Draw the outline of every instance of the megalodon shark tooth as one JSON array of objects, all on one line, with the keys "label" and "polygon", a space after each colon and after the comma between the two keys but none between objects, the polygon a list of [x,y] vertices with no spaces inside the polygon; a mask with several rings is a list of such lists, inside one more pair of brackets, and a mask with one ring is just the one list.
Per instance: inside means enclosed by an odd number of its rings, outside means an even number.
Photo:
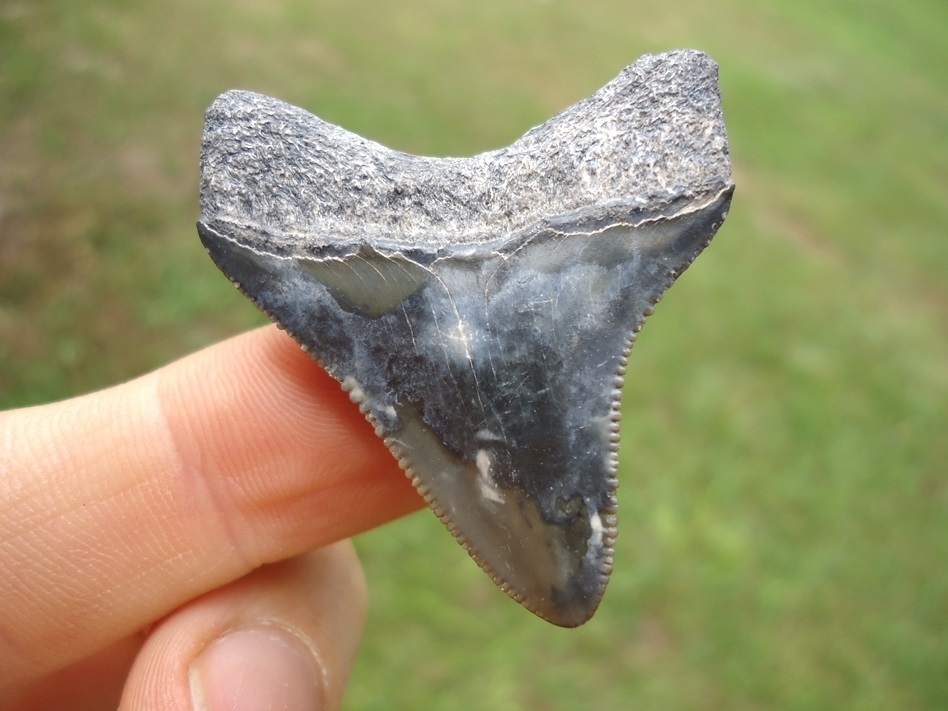
[{"label": "megalodon shark tooth", "polygon": [[273,98],[242,91],[225,92],[208,108],[202,146],[199,235],[215,263],[254,303],[297,340],[349,393],[445,525],[502,589],[533,612],[559,626],[578,626],[595,613],[611,571],[616,530],[616,479],[621,387],[633,338],[663,293],[709,242],[727,214],[733,187],[715,63],[700,51],[686,50],[642,57],[600,90],[530,131],[506,148],[466,158],[424,158],[390,150]]}]

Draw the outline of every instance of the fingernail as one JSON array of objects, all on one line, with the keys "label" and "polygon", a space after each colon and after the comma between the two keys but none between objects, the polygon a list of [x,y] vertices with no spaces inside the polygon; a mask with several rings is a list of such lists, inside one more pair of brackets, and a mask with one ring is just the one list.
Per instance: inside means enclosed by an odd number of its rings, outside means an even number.
[{"label": "fingernail", "polygon": [[285,630],[275,627],[261,627],[232,632],[214,641],[195,659],[189,670],[189,684],[193,711],[256,711],[260,709],[311,710],[323,708],[323,691],[321,670],[312,653],[300,639]]}]

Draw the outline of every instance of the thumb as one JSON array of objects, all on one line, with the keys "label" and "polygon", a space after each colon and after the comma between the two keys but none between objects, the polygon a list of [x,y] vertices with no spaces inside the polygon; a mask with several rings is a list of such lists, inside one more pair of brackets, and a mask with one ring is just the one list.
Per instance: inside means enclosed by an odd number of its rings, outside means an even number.
[{"label": "thumb", "polygon": [[347,676],[354,659],[366,608],[365,584],[358,561],[350,542],[341,542],[287,561],[265,566],[239,580],[191,602],[161,622],[150,635],[129,675],[120,709],[124,711],[248,711],[266,708],[329,710],[340,707]]}]

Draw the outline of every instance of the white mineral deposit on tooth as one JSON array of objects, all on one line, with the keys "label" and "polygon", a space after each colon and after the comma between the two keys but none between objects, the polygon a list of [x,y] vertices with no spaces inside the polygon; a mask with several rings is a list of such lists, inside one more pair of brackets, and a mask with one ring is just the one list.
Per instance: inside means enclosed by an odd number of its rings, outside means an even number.
[{"label": "white mineral deposit on tooth", "polygon": [[733,189],[715,62],[698,51],[684,50],[642,57],[602,89],[531,130],[509,147],[468,158],[424,158],[390,150],[273,98],[242,91],[225,92],[207,111],[202,149],[200,237],[217,265],[254,303],[290,333],[351,395],[449,529],[503,590],[540,616],[558,625],[577,626],[590,618],[600,601],[613,563],[617,431],[604,436],[603,425],[618,418],[619,392],[632,339],[664,291],[706,246],[725,217]]}]

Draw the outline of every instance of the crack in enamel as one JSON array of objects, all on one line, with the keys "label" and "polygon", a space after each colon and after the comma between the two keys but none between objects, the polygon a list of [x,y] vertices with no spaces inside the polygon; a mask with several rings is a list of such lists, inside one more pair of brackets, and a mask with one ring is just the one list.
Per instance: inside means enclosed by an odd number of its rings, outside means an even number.
[{"label": "crack in enamel", "polygon": [[577,626],[589,618],[599,604],[614,563],[617,477],[622,388],[635,336],[665,291],[707,245],[726,215],[733,188],[713,61],[692,50],[642,58],[596,94],[527,133],[510,147],[467,159],[427,159],[392,152],[276,100],[243,92],[227,92],[209,110],[203,145],[200,235],[213,260],[245,294],[341,383],[442,522],[501,589],[538,615],[560,626]]}]

